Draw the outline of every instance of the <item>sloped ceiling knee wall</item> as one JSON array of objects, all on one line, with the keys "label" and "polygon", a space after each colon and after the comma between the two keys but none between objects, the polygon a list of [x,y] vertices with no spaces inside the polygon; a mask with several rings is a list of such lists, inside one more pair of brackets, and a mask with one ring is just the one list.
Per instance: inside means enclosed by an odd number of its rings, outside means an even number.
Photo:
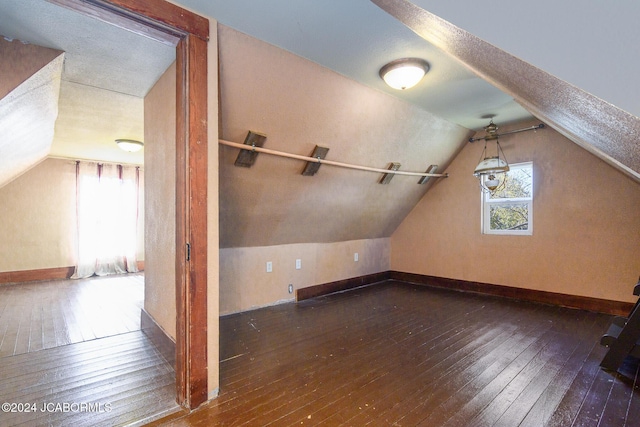
[{"label": "sloped ceiling knee wall", "polygon": [[[400,162],[402,170],[423,172],[432,164],[440,165],[441,172],[467,141],[470,131],[386,94],[364,86],[305,59],[221,25],[219,29],[221,139],[242,143],[249,131],[266,134],[265,148],[309,156],[317,145],[329,147],[326,159],[384,169],[392,162]],[[305,162],[261,154],[251,168],[233,166],[239,150],[220,145],[220,244],[222,248],[264,246],[297,243],[323,243],[389,237],[432,184],[418,185],[418,177],[397,176],[387,185],[378,184],[381,174],[337,168],[324,164],[314,176],[302,176]]]},{"label": "sloped ceiling knee wall", "polygon": [[64,53],[56,50],[25,44],[18,41],[10,41],[0,38],[0,73],[3,77],[0,81],[0,143],[0,188],[45,159],[49,152],[53,140],[55,123],[58,112],[58,101],[64,57]]}]

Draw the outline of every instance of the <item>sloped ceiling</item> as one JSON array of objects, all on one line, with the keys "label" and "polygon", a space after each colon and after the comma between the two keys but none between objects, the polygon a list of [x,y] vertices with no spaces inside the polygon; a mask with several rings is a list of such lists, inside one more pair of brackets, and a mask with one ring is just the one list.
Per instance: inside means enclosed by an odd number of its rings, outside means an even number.
[{"label": "sloped ceiling", "polygon": [[[523,108],[510,96],[499,90],[414,33],[368,0],[295,0],[233,0],[179,0],[181,4],[215,19],[220,23],[307,59],[371,88],[406,101],[447,120],[471,129],[480,129],[489,123],[485,116],[490,113],[499,118],[500,123],[513,122],[531,118],[531,114]],[[388,62],[402,57],[418,57],[427,60],[432,66],[426,78],[411,90],[398,91],[387,86],[378,75],[380,68]]]},{"label": "sloped ceiling", "polygon": [[640,55],[633,54],[640,39],[640,27],[637,20],[640,15],[640,2],[633,0],[606,2],[595,0],[537,0],[533,2],[523,2],[508,0],[465,0],[453,1],[431,0],[413,0],[412,3],[487,42],[538,68],[615,106],[635,116],[640,116],[640,101],[638,97],[640,82],[637,78],[637,71],[640,67]]},{"label": "sloped ceiling", "polygon": [[99,160],[112,163],[143,164],[144,152],[126,153],[115,146],[114,139],[121,138],[144,141],[144,98],[75,82],[62,80],[60,92],[59,113],[55,128],[55,135],[49,156],[59,158]]},{"label": "sloped ceiling", "polygon": [[0,73],[3,77],[0,83],[0,127],[2,134],[0,141],[0,188],[44,159],[48,154],[53,140],[55,121],[57,116],[60,84],[63,66],[64,54],[59,51],[0,39]]},{"label": "sloped ceiling", "polygon": [[[143,140],[143,98],[151,87],[175,59],[175,47],[170,44],[159,42],[151,38],[115,27],[94,17],[89,17],[44,0],[2,0],[0,4],[0,36],[12,40],[16,43],[36,50],[41,46],[65,53],[60,86],[60,95],[51,150],[46,152],[44,156],[91,160],[140,165],[144,159],[144,152],[128,153],[119,149],[113,140],[120,138]],[[7,74],[2,73],[3,81]]]},{"label": "sloped ceiling", "polygon": [[[367,87],[307,60],[221,25],[219,31],[221,130],[223,139],[242,143],[249,130],[267,134],[265,148],[310,156],[316,144],[330,148],[327,159],[385,169],[390,162],[400,162],[403,170],[423,172],[433,163],[443,169],[465,143],[471,131],[386,94]],[[233,166],[239,149],[221,146],[220,151],[220,247],[243,247],[305,242],[330,242],[389,236],[423,195],[429,184],[419,186],[417,177],[395,176],[389,184],[378,184],[381,174],[322,166],[316,176],[301,176],[305,162],[260,154],[251,168]]]},{"label": "sloped ceiling", "polygon": [[[470,129],[480,129],[487,124],[487,115],[494,115],[496,123],[503,124],[542,113],[523,101],[528,95],[515,95],[500,81],[510,77],[514,85],[527,81],[519,66],[513,67],[507,62],[499,65],[511,75],[491,78],[486,71],[474,68],[477,64],[460,62],[460,57],[433,39],[415,34],[397,18],[376,7],[375,3],[417,5],[455,24],[467,34],[473,34],[512,54],[511,58],[522,59],[557,78],[551,86],[541,89],[550,109],[555,102],[555,92],[561,86],[565,89],[574,86],[582,91],[562,90],[567,97],[582,92],[579,103],[606,102],[629,114],[601,114],[602,123],[587,134],[579,132],[585,123],[569,123],[573,116],[582,114],[584,109],[575,100],[561,127],[559,120],[550,120],[550,124],[563,134],[597,155],[628,173],[637,172],[629,153],[637,151],[627,143],[620,149],[616,148],[618,135],[627,135],[632,141],[637,135],[633,123],[640,114],[636,71],[640,66],[640,56],[632,54],[640,34],[637,17],[640,13],[640,3],[632,0],[605,3],[596,1],[568,0],[561,2],[546,0],[532,3],[503,0],[465,0],[450,2],[435,0],[392,1],[381,2],[358,0],[348,2],[329,0],[324,2],[275,0],[267,2],[256,0],[181,0],[185,4],[234,28],[309,59],[373,88],[387,92]],[[432,70],[418,87],[399,93],[387,88],[377,76],[377,71],[386,61],[407,56],[418,56],[432,62]],[[479,58],[491,67],[504,56]],[[486,53],[469,45],[468,55]]]},{"label": "sloped ceiling", "polygon": [[576,143],[640,182],[640,151],[637,146],[640,135],[640,118],[629,113],[577,87],[570,85],[550,74],[523,61],[469,33],[406,0],[371,0],[425,39],[449,54],[478,75],[510,95],[536,116]]},{"label": "sloped ceiling", "polygon": [[[638,118],[628,111],[637,111],[637,97],[613,98],[629,112],[612,105],[606,85],[626,86],[596,71],[603,66],[600,57],[614,58],[624,65],[629,58],[628,33],[637,34],[637,26],[632,21],[637,6],[625,1],[610,7],[569,0],[570,6],[551,4],[546,0],[535,11],[536,21],[529,20],[527,11],[538,4],[513,6],[513,2],[481,0],[467,9],[468,1],[446,3],[427,0],[356,0],[349,2],[330,0],[326,2],[274,0],[267,2],[252,0],[182,0],[185,5],[214,18],[225,25],[288,51],[381,93],[385,93],[468,129],[481,129],[492,115],[499,125],[535,117],[638,181],[639,177]],[[355,180],[332,181],[332,177],[315,177],[305,186],[297,184],[299,178],[293,168],[285,173],[264,155],[250,172],[232,167],[234,154],[227,148],[221,148],[221,226],[223,246],[263,245],[297,241],[294,233],[309,242],[386,235],[397,221],[387,212],[373,220],[365,215],[390,205],[388,195],[381,195],[380,189]],[[268,134],[267,147],[308,155],[321,132],[311,127],[294,135],[280,135],[270,128],[284,125],[294,128],[305,123],[304,113],[317,118],[316,127],[323,130],[332,144],[328,158],[380,167],[393,159],[383,156],[361,157],[348,150],[338,153],[335,147],[345,143],[338,124],[327,119],[328,105],[318,111],[308,106],[305,96],[322,100],[322,94],[315,92],[315,86],[324,87],[321,79],[308,69],[293,76],[281,70],[291,81],[279,86],[270,68],[288,54],[282,51],[267,59],[260,55],[247,54],[244,67],[232,70],[243,77],[251,91],[229,81],[230,54],[221,54],[221,78],[223,138],[241,142],[249,129]],[[541,43],[533,60],[553,58],[554,70],[569,80],[564,81],[419,8],[416,4],[432,6],[490,36],[500,33],[502,41],[520,40],[516,46]],[[433,66],[423,81],[411,90],[400,92],[387,88],[376,73],[389,60],[412,56],[426,58]],[[366,132],[381,133],[378,122],[390,126],[381,117],[390,113],[387,109],[371,124],[340,109],[354,94],[343,89],[333,100],[347,122]],[[599,98],[571,83],[576,73],[561,74],[571,62],[583,64],[579,71],[601,83]],[[426,121],[423,135],[455,153],[464,143],[464,139],[452,143],[455,133],[433,127]],[[602,21],[612,28],[618,24],[628,32],[621,35],[620,30],[584,32],[594,22],[598,22],[604,6],[607,12]],[[353,144],[382,153],[391,142],[377,139],[355,140]],[[554,40],[561,46],[581,44],[575,50],[592,54],[574,58],[570,49],[558,55]],[[423,154],[410,144],[392,154],[423,159]],[[306,228],[322,227],[328,217],[342,229],[324,233]],[[337,189],[334,201],[327,197],[322,183]],[[556,27],[552,35],[546,33],[546,18],[551,16]],[[370,200],[379,198],[381,204],[375,207],[357,197],[366,193]],[[398,184],[395,177],[390,187],[401,193],[414,191]],[[394,211],[400,218],[407,209],[401,202]],[[319,202],[315,211],[308,207],[315,194]],[[230,99],[239,93],[247,106]],[[515,37],[507,31],[499,32],[505,22]],[[298,142],[309,134],[307,147]],[[280,230],[291,225],[291,236]],[[277,93],[270,91],[272,83],[281,90]],[[353,181],[359,189],[349,193]],[[635,78],[627,84],[636,88]],[[364,216],[361,223],[355,211]],[[306,92],[297,87],[307,84]],[[413,199],[403,193],[404,201]],[[304,83],[300,76],[310,76]]]},{"label": "sloped ceiling", "polygon": [[64,52],[54,49],[49,49],[37,46],[22,43],[16,40],[8,40],[0,37],[0,75],[3,77],[0,80],[0,100],[57,57]]},{"label": "sloped ceiling", "polygon": [[[634,141],[637,137],[637,109],[620,104],[632,114],[621,114],[619,109],[600,109],[601,101],[561,80],[538,80],[543,85],[553,82],[547,93],[525,93],[512,86],[539,74],[519,75],[530,67],[512,67],[514,57],[473,40],[467,47],[482,46],[478,51],[459,52],[425,35],[421,37],[395,17],[369,0],[342,1],[286,0],[178,0],[179,4],[220,21],[232,34],[231,28],[252,36],[244,47],[252,53],[241,57],[221,43],[221,137],[241,143],[249,129],[267,134],[267,147],[308,155],[315,144],[331,147],[327,158],[383,168],[391,161],[402,163],[402,168],[423,171],[431,163],[441,164],[441,171],[464,144],[470,129],[481,129],[492,114],[499,125],[539,116],[576,142],[633,176],[638,172]],[[238,150],[221,148],[220,183],[222,246],[264,245],[303,241],[332,241],[388,235],[426,188],[412,183],[405,188],[407,177],[395,177],[387,187],[377,184],[378,176],[323,167],[315,177],[301,177],[301,163],[261,155],[253,169],[231,167]],[[108,78],[84,66],[91,63],[99,70],[108,68],[117,81],[129,81],[145,70],[160,75],[173,60],[173,46],[146,45],[128,34],[120,35],[99,21],[86,21],[64,14],[61,8],[41,0],[6,0],[0,3],[0,34],[66,51],[65,70],[83,70],[67,80],[63,73],[61,94],[76,92],[76,85],[101,86]],[[379,68],[388,61],[407,56],[425,57],[433,69],[415,90],[398,92],[386,87],[378,75]],[[489,0],[478,0],[488,10],[469,19],[482,30],[528,19],[526,13],[514,14],[514,2],[501,1],[494,11]],[[558,14],[560,22],[567,22],[566,34],[573,34],[573,27],[600,21],[589,13],[596,10],[591,3],[568,0],[579,13],[577,20],[564,9]],[[469,13],[471,0],[451,3],[442,13],[455,18]],[[545,21],[525,32],[525,39],[544,39]],[[630,0],[611,5],[612,16],[604,20],[611,27]],[[627,46],[626,50],[613,44],[605,51],[614,68],[623,63],[610,51],[634,51]],[[574,120],[587,109],[601,112],[598,122]],[[77,112],[84,104],[60,102],[60,111]],[[636,81],[619,82],[602,79],[635,93]],[[619,34],[617,28],[588,34],[603,39]],[[567,99],[577,94],[582,102],[555,103],[557,92]],[[443,7],[429,0],[414,0],[414,4]],[[570,55],[561,56],[553,64],[573,62]],[[495,71],[487,61],[505,59]],[[378,2],[392,7],[407,3],[400,1]],[[608,98],[606,89],[597,94],[611,103],[619,101]],[[281,64],[291,64],[299,73],[291,73]],[[334,228],[325,218],[340,217]],[[80,28],[86,36],[79,39],[72,34]],[[139,97],[125,90],[111,88],[116,92]],[[583,66],[586,75],[599,70]],[[551,114],[559,105],[563,117]],[[540,8],[551,12],[549,0]],[[74,78],[93,77],[85,83]],[[600,59],[602,52],[595,51],[593,56]],[[512,38],[507,30],[502,37]]]}]

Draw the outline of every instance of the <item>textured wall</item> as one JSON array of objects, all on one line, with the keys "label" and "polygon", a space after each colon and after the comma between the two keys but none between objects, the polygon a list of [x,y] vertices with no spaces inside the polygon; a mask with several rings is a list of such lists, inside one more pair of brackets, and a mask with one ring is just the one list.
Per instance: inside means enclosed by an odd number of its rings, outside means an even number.
[{"label": "textured wall", "polygon": [[[394,270],[502,285],[621,301],[634,301],[633,287],[640,273],[640,216],[636,215],[640,202],[640,184],[548,128],[504,137],[502,143],[508,161],[512,163],[534,161],[534,179],[533,236],[509,236],[481,235],[480,230],[480,191],[472,172],[480,158],[482,143],[468,144],[449,167],[450,178],[438,183],[421,201],[392,236],[391,266]],[[502,127],[500,131],[521,128],[517,126]],[[539,122],[519,124],[528,127]]]},{"label": "textured wall", "polygon": [[[331,243],[309,243],[260,247],[236,248],[221,249],[220,256],[221,285],[220,294],[220,314],[227,314],[269,305],[294,299],[296,289],[389,270],[390,242],[387,238]],[[272,262],[272,272],[266,272],[266,265],[268,261]],[[290,294],[287,289],[289,284],[293,285],[294,293]],[[301,269],[296,269],[296,259],[301,260]],[[354,253],[358,253],[358,261],[354,261]]]},{"label": "textured wall", "polygon": [[76,243],[75,210],[75,162],[67,160],[48,159],[38,165],[0,189],[0,216],[2,223],[0,230],[0,271],[9,271],[30,270],[72,266],[75,262]]},{"label": "textured wall", "polygon": [[[375,90],[368,88],[309,61],[221,25],[219,33],[220,53],[221,127],[223,139],[242,143],[250,130],[267,134],[266,148],[309,156],[316,144],[330,148],[327,159],[385,169],[390,162],[400,162],[403,170],[424,172],[430,164],[446,165],[464,143],[468,130]],[[220,147],[220,244],[222,248],[235,247],[268,246],[297,243],[333,242],[388,237],[426,191],[426,187],[417,184],[418,178],[396,176],[389,185],[378,185],[381,174],[349,170],[323,165],[314,177],[301,176],[305,162],[261,154],[251,169],[233,166],[239,149]]]},{"label": "textured wall", "polygon": [[0,75],[2,75],[0,82],[0,99],[3,98],[10,92],[60,55],[62,51],[42,47],[31,44],[26,44],[16,40],[12,41],[8,41],[4,37],[0,37]]},{"label": "textured wall", "polygon": [[[77,247],[76,208],[76,192],[75,161],[49,158],[0,189],[0,216],[2,223],[0,230],[0,271],[7,272],[50,268],[69,267],[75,264]],[[144,260],[144,220],[140,218],[139,227],[137,260]],[[140,213],[144,210],[144,186],[141,186],[141,194]],[[140,171],[141,182],[144,183],[144,172]]]},{"label": "textured wall", "polygon": [[[302,176],[304,162],[261,154],[251,168],[234,167],[238,149],[221,146],[219,150],[220,208],[220,313],[226,314],[294,299],[287,289],[290,283],[294,289],[389,270],[389,236],[427,190],[427,186],[417,185],[418,177],[395,176],[389,185],[378,184],[381,174],[349,170],[323,165],[314,177]],[[249,130],[267,134],[266,148],[309,156],[316,144],[330,148],[327,159],[385,169],[390,161],[401,162],[402,170],[423,171],[431,164],[440,164],[441,171],[464,143],[469,131],[385,94],[363,86],[307,60],[221,25],[219,29],[220,58],[221,126],[223,139],[242,143]],[[266,273],[266,261],[273,262],[273,272]],[[295,259],[302,259],[302,269],[295,270]],[[354,263],[354,252],[359,252],[360,260]]]},{"label": "textured wall", "polygon": [[148,186],[145,196],[145,246],[146,250],[145,265],[145,309],[166,332],[175,340],[176,334],[175,259],[175,142],[176,72],[174,63],[163,75],[144,99],[145,159],[145,179]]},{"label": "textured wall", "polygon": [[[164,74],[145,98],[145,176],[147,184],[146,213],[145,309],[174,340],[176,336],[175,251],[175,153],[175,111],[176,69],[174,63]],[[208,47],[208,135],[209,139],[208,208],[208,265],[207,284],[208,388],[210,398],[217,395],[219,385],[218,306],[219,297],[218,220],[218,152],[217,63],[217,38],[215,33],[216,23],[212,19],[210,23],[212,32]]]}]

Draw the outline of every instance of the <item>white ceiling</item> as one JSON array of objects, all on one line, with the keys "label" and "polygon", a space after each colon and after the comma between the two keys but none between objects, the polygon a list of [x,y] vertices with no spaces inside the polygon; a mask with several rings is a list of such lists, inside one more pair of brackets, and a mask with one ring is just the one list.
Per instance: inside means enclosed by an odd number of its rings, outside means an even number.
[{"label": "white ceiling", "polygon": [[637,77],[637,71],[640,67],[640,58],[638,54],[640,3],[636,0],[618,0],[611,2],[596,0],[537,0],[533,2],[524,2],[509,0],[460,0],[452,2],[437,0],[412,0],[413,3],[525,61],[640,118],[640,81]]},{"label": "white ceiling", "polygon": [[44,0],[0,0],[0,35],[45,47],[65,51],[65,61],[63,80],[92,87],[96,87],[133,96],[143,97],[152,85],[173,61],[175,56],[175,48],[127,31],[93,18],[87,17],[65,8],[49,3]]},{"label": "white ceiling", "polygon": [[[528,113],[511,98],[476,76],[420,37],[368,0],[268,0],[178,0],[177,2],[233,28],[313,61],[361,83],[395,95],[442,117],[471,129],[479,129],[487,124],[486,115],[496,115],[496,122],[504,123],[527,117]],[[511,0],[411,0],[417,5],[441,17],[498,47],[636,116],[640,116],[640,82],[636,76],[640,63],[640,55],[635,54],[640,34],[637,18],[640,14],[640,3],[636,0],[618,0],[614,2],[603,2],[599,0],[542,0],[534,2],[515,2]],[[391,60],[410,56],[425,58],[431,65],[431,70],[419,87],[400,93],[386,87],[377,74],[380,67]]]},{"label": "white ceiling", "polygon": [[175,48],[127,31],[42,0],[0,0],[0,34],[6,38],[64,51],[65,56],[54,137],[49,156],[56,157],[97,160],[120,163],[143,164],[143,151],[136,153],[127,153],[116,147],[114,140],[118,138],[143,140],[143,98],[154,83],[175,59]]},{"label": "white ceiling", "polygon": [[[293,1],[287,0],[236,0],[232,2],[221,0],[181,0],[180,3],[198,12],[215,18],[221,23],[310,60],[370,87],[389,93],[450,121],[471,129],[479,129],[488,124],[487,114],[495,115],[500,122],[510,122],[532,117],[509,96],[498,90],[460,65],[454,60],[420,37],[368,0],[326,0],[322,1],[302,0]],[[379,69],[388,62],[402,57],[419,57],[428,61],[431,68],[424,80],[416,87],[402,92],[389,88],[379,77]]]},{"label": "white ceiling", "polygon": [[[479,129],[486,125],[488,116],[494,116],[497,123],[513,122],[531,116],[513,98],[496,89],[416,34],[368,0],[295,0],[177,0],[178,4],[215,19],[221,23],[298,55],[372,88],[386,92],[469,129]],[[633,74],[639,67],[640,56],[628,54],[637,50],[640,31],[634,20],[640,15],[640,2],[628,0],[604,3],[596,0],[566,0],[561,3],[543,0],[532,5],[504,0],[467,0],[452,2],[413,0],[415,4],[433,12],[523,59],[636,115],[640,114],[638,81]],[[0,0],[0,34],[32,43],[65,51],[60,117],[83,111],[90,117],[89,107],[125,105],[129,99],[135,105],[174,59],[174,48],[78,14],[42,0]],[[415,88],[401,92],[388,88],[378,76],[378,69],[391,60],[411,56],[425,58],[432,67],[425,79]],[[141,126],[136,130],[127,119],[135,115],[124,113],[120,118],[112,118],[100,136],[85,134],[72,150],[82,149],[92,139],[103,144],[99,157],[121,156],[111,142],[116,138],[142,139]],[[77,93],[86,88],[82,101],[64,100],[68,93]],[[113,93],[90,100],[95,88],[101,88]],[[65,141],[57,140],[52,151],[68,156],[70,151],[59,148]],[[141,153],[139,158],[106,159],[140,164]],[[117,123],[127,123],[124,129],[118,129]]]}]

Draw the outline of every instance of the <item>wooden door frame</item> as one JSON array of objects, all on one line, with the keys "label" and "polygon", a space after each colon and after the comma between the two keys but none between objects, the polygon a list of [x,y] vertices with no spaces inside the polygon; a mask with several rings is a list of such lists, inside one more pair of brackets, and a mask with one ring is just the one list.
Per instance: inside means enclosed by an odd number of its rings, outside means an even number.
[{"label": "wooden door frame", "polygon": [[208,162],[207,123],[207,44],[209,37],[209,20],[163,0],[47,0],[54,3],[171,45],[176,47],[176,257],[176,384],[177,402],[184,408],[193,409],[208,399],[207,363],[207,174]]}]

